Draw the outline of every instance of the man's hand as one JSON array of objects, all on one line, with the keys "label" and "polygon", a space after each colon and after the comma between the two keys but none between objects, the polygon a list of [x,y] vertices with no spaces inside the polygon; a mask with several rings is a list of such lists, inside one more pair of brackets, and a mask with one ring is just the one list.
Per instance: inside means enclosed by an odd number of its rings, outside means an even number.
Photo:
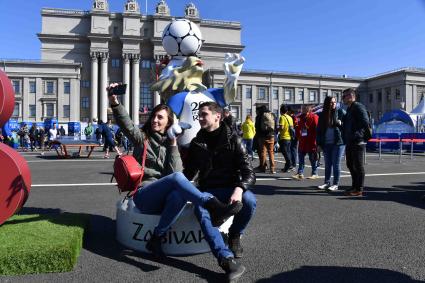
[{"label": "man's hand", "polygon": [[242,199],[243,189],[239,187],[236,187],[234,190],[234,191],[230,198],[230,202],[231,204],[237,201],[243,202],[242,201]]},{"label": "man's hand", "polygon": [[112,94],[112,89],[120,84],[116,83],[111,83],[106,89],[108,93],[108,98],[111,106],[114,106],[119,104],[119,99],[118,101],[117,95]]}]

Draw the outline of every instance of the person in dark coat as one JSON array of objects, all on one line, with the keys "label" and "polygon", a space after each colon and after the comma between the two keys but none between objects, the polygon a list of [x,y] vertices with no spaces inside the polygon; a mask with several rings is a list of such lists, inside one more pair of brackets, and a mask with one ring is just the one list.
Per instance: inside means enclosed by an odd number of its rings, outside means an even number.
[{"label": "person in dark coat", "polygon": [[343,91],[343,103],[348,106],[346,115],[344,121],[344,138],[346,145],[346,163],[352,177],[352,187],[345,193],[350,196],[362,196],[363,192],[365,175],[364,162],[364,156],[366,148],[367,139],[366,134],[370,123],[367,111],[364,105],[356,101],[356,93],[354,89],[350,88]]}]

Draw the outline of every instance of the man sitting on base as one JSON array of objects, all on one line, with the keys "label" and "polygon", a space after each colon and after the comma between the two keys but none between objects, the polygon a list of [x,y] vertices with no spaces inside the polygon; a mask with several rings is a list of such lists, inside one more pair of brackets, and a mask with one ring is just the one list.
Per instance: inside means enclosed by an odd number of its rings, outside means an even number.
[{"label": "man sitting on base", "polygon": [[199,221],[203,232],[212,252],[227,275],[230,281],[241,276],[246,269],[234,259],[242,257],[243,250],[240,244],[240,238],[255,212],[256,206],[256,200],[254,194],[247,189],[255,183],[255,175],[249,161],[245,147],[242,145],[241,138],[231,131],[221,120],[222,109],[216,102],[203,102],[199,108],[199,121],[201,128],[196,137],[191,141],[188,156],[189,161],[183,172],[190,181],[198,174],[198,186],[201,191],[210,193],[224,203],[242,202],[243,207],[234,217],[233,223],[229,229],[229,247],[226,246],[217,227],[223,223],[212,223],[209,212],[201,206],[196,206],[195,214]]}]

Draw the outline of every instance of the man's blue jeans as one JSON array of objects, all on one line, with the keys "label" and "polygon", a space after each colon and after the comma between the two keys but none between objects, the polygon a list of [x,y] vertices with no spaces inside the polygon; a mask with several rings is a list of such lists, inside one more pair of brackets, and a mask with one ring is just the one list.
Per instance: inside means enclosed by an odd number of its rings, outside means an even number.
[{"label": "man's blue jeans", "polygon": [[344,145],[327,144],[324,146],[325,168],[325,183],[330,184],[330,180],[332,171],[333,169],[333,177],[334,175],[333,185],[337,185],[339,184],[341,168],[340,163],[345,147]]},{"label": "man's blue jeans", "polygon": [[[223,258],[232,257],[234,256],[230,249],[225,244],[218,228],[212,226],[209,212],[201,206],[197,205],[195,208],[195,214],[199,221],[201,228],[214,256],[219,260]],[[233,223],[229,229],[229,234],[243,234],[256,209],[256,199],[254,194],[250,191],[245,191],[242,196],[243,207],[239,213],[234,216]],[[229,203],[229,200],[234,190],[233,188],[219,188],[215,189],[206,190],[224,203]]]},{"label": "man's blue jeans", "polygon": [[175,172],[141,188],[137,192],[134,196],[133,200],[137,208],[144,214],[162,214],[158,226],[154,229],[154,234],[158,236],[163,236],[175,222],[182,211],[187,201],[191,202],[195,205],[204,205],[212,196],[211,194],[201,192],[180,172]]},{"label": "man's blue jeans", "polygon": [[318,166],[317,153],[315,152],[309,152],[307,153],[303,152],[299,152],[299,161],[298,174],[303,174],[305,165],[305,156],[308,154],[309,159],[311,164],[312,170],[312,175],[316,175]]}]

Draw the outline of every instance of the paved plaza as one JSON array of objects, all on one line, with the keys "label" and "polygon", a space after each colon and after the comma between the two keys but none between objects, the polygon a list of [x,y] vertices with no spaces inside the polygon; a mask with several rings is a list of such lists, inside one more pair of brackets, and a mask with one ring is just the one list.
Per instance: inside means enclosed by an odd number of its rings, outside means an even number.
[{"label": "paved plaza", "polygon": [[[384,155],[381,161],[375,153],[367,155],[365,197],[345,197],[342,191],[330,193],[316,190],[316,186],[323,183],[323,165],[319,170],[320,179],[298,181],[290,179],[290,174],[257,174],[257,185],[253,188],[258,200],[257,212],[243,239],[245,252],[242,262],[248,269],[238,282],[311,282],[318,283],[341,282],[425,282],[425,202],[420,199],[425,193],[425,156],[403,156],[400,164],[397,155]],[[90,214],[91,222],[78,263],[72,272],[65,273],[30,275],[14,277],[0,277],[0,282],[219,282],[223,280],[223,273],[211,253],[181,257],[169,257],[165,262],[157,262],[150,255],[133,252],[115,242],[115,203],[122,198],[114,185],[108,184],[111,178],[113,159],[103,159],[102,152],[95,152],[91,159],[58,160],[52,151],[42,157],[37,153],[23,153],[31,168],[33,185],[29,199],[22,213],[53,213],[61,211]],[[344,165],[341,184],[342,190],[352,184],[348,171]],[[283,168],[282,156],[277,153],[278,169]],[[306,167],[306,175],[310,174],[310,168]],[[256,158],[254,166],[259,164]]]}]

